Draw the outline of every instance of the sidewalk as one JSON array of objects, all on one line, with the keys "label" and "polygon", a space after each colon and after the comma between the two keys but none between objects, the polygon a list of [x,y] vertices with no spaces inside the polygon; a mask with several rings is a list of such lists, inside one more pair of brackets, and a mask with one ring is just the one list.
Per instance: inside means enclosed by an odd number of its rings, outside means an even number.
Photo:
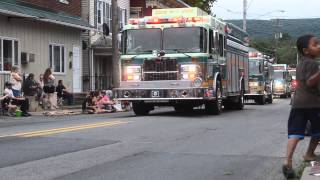
[{"label": "sidewalk", "polygon": [[302,175],[301,180],[319,180],[320,178],[319,176],[317,176],[309,175],[311,168],[311,166],[307,166],[304,170]]},{"label": "sidewalk", "polygon": [[33,115],[31,116],[35,116],[52,115],[58,115],[56,116],[63,115],[75,115],[82,114],[82,111],[81,106],[77,105],[73,105],[75,106],[66,106],[62,109],[58,109],[53,111],[49,111],[45,110],[36,112],[28,112]]}]

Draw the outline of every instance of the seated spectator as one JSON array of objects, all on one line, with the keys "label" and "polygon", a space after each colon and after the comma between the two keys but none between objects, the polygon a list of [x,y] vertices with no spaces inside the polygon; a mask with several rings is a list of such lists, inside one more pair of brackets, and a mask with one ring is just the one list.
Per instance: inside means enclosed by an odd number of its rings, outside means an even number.
[{"label": "seated spectator", "polygon": [[110,100],[110,99],[109,95],[108,97],[106,91],[101,91],[100,93],[100,97],[97,102],[97,106],[101,111],[102,113],[104,109],[105,111],[106,112],[114,112],[115,110],[113,106],[115,104],[114,101]]},{"label": "seated spectator", "polygon": [[15,112],[17,108],[17,106],[16,105],[12,105],[10,101],[11,101],[9,95],[7,95],[0,97],[1,110],[2,109],[4,110],[8,112],[7,113],[6,115],[11,116],[15,116]]},{"label": "seated spectator", "polygon": [[67,89],[64,85],[62,80],[60,80],[59,79],[58,84],[56,88],[57,96],[59,98],[63,98],[65,101],[65,98],[68,102],[68,105],[72,105],[73,103],[73,94],[67,90]]},{"label": "seated spectator", "polygon": [[92,114],[97,112],[97,101],[99,94],[100,93],[92,91],[88,94],[90,95],[87,95],[85,100],[82,106],[83,113],[84,112],[87,110],[88,110],[88,113]]},{"label": "seated spectator", "polygon": [[10,105],[14,105],[18,107],[20,107],[20,109],[22,112],[22,116],[28,117],[26,116],[31,116],[32,115],[28,113],[29,105],[28,99],[27,98],[19,97],[15,97],[12,90],[12,84],[10,82],[6,82],[5,84],[5,88],[4,92],[5,96],[7,96],[10,100]]},{"label": "seated spectator", "polygon": [[33,96],[37,95],[37,92],[38,86],[35,80],[34,79],[34,74],[30,73],[26,80],[25,80],[23,84],[23,89],[22,87],[24,94],[24,96]]}]

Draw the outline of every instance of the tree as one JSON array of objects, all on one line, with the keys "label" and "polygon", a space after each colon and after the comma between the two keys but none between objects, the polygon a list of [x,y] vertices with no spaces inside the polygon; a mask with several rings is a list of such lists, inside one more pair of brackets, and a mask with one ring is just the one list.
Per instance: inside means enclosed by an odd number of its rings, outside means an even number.
[{"label": "tree", "polygon": [[295,42],[296,40],[291,37],[289,33],[283,33],[282,38],[278,41],[278,45],[276,48],[276,43],[275,39],[271,38],[256,38],[251,41],[251,47],[253,47],[258,50],[266,54],[274,57],[276,56],[279,64],[283,63],[284,64],[295,64],[296,62],[296,57],[297,51],[295,46]]},{"label": "tree", "polygon": [[191,6],[196,7],[198,7],[210,14],[211,12],[211,10],[212,4],[216,1],[218,0],[182,0]]}]

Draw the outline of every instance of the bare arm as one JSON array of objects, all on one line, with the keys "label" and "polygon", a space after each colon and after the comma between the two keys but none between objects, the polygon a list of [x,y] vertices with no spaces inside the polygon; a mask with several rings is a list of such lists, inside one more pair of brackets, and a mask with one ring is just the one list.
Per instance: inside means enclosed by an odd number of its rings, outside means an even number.
[{"label": "bare arm", "polygon": [[320,69],[319,71],[308,79],[306,83],[308,85],[306,86],[312,87],[316,86],[318,83],[319,81],[320,83]]},{"label": "bare arm", "polygon": [[22,79],[18,74],[14,73],[12,75],[15,80],[18,81],[22,81]]},{"label": "bare arm", "polygon": [[8,96],[9,95],[4,95],[6,96],[0,97],[0,100],[3,100],[7,98]]}]

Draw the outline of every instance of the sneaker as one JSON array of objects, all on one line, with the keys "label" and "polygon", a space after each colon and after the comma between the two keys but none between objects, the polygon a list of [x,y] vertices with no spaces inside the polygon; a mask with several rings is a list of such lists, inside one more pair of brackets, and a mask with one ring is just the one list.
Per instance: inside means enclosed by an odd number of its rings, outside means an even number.
[{"label": "sneaker", "polygon": [[293,167],[289,167],[285,165],[282,166],[282,171],[285,177],[285,178],[290,179],[295,178],[295,173],[293,169],[291,168]]}]

